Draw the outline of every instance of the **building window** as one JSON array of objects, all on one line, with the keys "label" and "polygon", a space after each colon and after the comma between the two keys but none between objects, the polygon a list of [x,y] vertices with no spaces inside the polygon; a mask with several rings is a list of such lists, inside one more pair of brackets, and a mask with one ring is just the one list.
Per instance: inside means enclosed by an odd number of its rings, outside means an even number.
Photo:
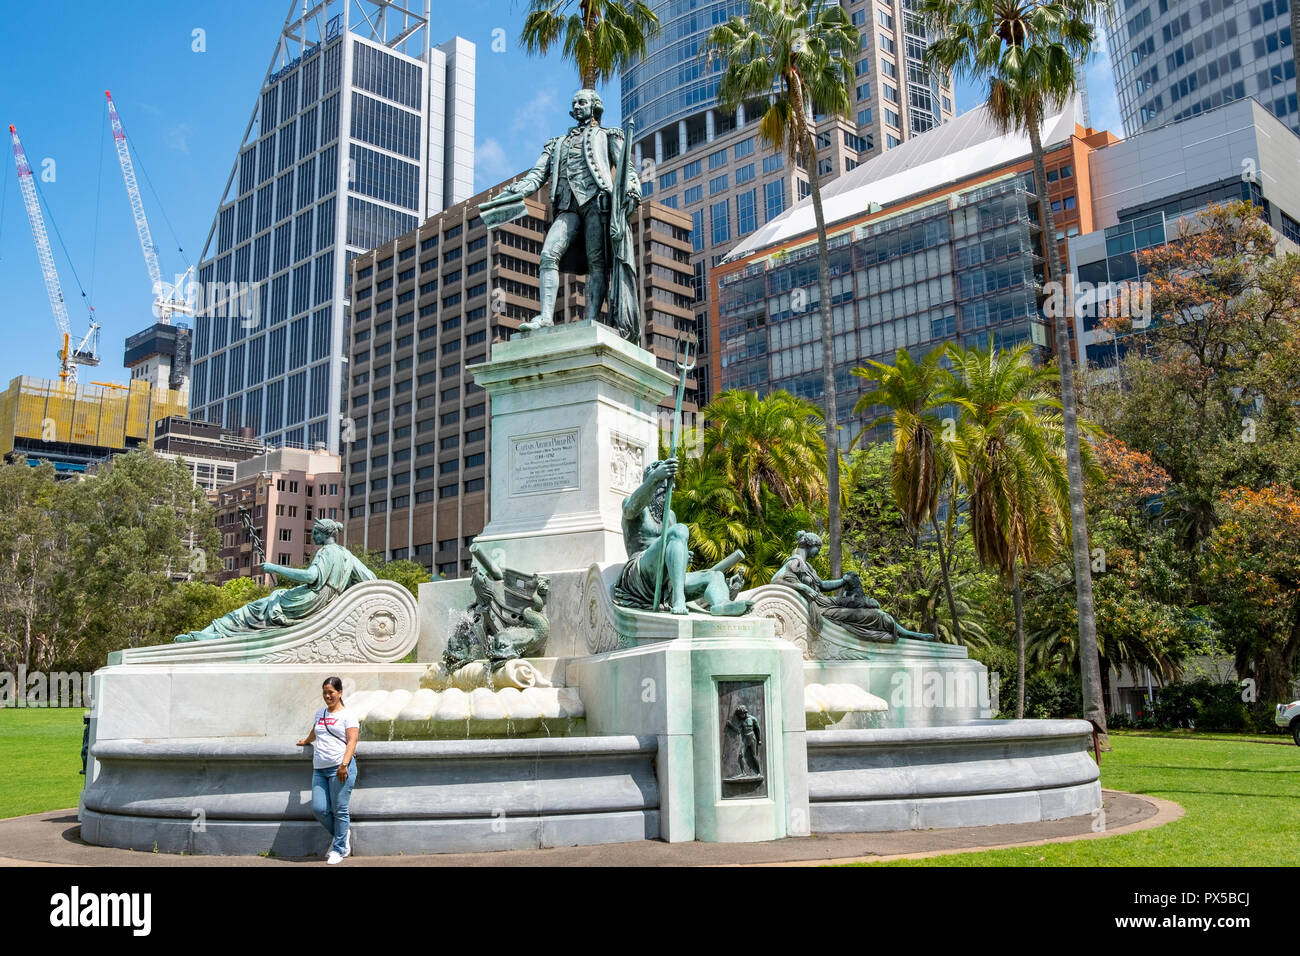
[{"label": "building window", "polygon": [[737,235],[747,234],[757,228],[756,213],[756,202],[757,196],[756,189],[737,195]]},{"label": "building window", "polygon": [[766,183],[764,187],[765,201],[766,221],[771,221],[781,214],[785,208],[785,180],[777,180]]},{"label": "building window", "polygon": [[712,243],[715,245],[729,241],[730,237],[730,200],[724,200],[717,203],[712,204],[710,208],[711,232]]}]

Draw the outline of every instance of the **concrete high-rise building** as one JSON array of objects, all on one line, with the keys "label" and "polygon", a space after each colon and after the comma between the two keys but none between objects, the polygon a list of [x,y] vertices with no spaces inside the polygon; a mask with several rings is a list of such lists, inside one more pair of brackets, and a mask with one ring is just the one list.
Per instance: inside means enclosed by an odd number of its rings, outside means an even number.
[{"label": "concrete high-rise building", "polygon": [[198,274],[202,298],[194,321],[191,414],[233,430],[248,427],[272,445],[338,447],[343,396],[348,259],[415,228],[429,215],[473,193],[475,46],[459,37],[437,47],[429,41],[429,0],[420,14],[389,0],[324,0],[308,8],[294,0],[283,27],[201,257]]},{"label": "concrete high-rise building", "polygon": [[[741,0],[652,0],[650,5],[660,20],[661,34],[648,42],[646,56],[621,73],[622,115],[635,121],[634,142],[645,195],[686,213],[692,221],[694,292],[697,329],[702,345],[709,341],[707,293],[710,273],[738,242],[809,194],[810,159],[797,166],[764,145],[758,133],[759,108],[724,111],[717,104],[717,90],[724,64],[720,59],[699,56],[709,30],[733,16],[743,16],[749,4]],[[861,36],[852,109],[848,119],[817,117],[816,173],[823,184],[954,116],[951,83],[925,71],[921,61],[928,43],[912,0],[840,0]],[[705,402],[718,388],[701,362],[700,399]]]},{"label": "concrete high-rise building", "polygon": [[1218,107],[1227,102],[1252,97],[1294,130],[1300,128],[1288,0],[1240,3],[1229,0],[1129,0],[1106,7],[1105,26],[1125,135],[1129,136]]},{"label": "concrete high-rise building", "polygon": [[[494,188],[425,220],[419,228],[354,259],[348,395],[350,426],[344,448],[347,516],[346,544],[384,553],[390,560],[408,558],[451,578],[469,571],[468,543],[488,524],[489,469],[506,465],[490,461],[491,427],[487,396],[468,370],[487,359],[491,343],[511,336],[523,320],[535,317],[540,304],[539,266],[550,210],[540,198],[527,198],[528,215],[488,231],[477,212],[480,203],[498,190]],[[658,203],[643,203],[630,220],[642,291],[642,344],[665,370],[673,371],[678,335],[692,328],[690,219]],[[557,322],[586,319],[585,281],[565,274],[555,310]],[[684,415],[689,422],[696,411],[694,377],[687,377]],[[667,397],[664,422],[670,422],[673,396]]]},{"label": "concrete high-rise building", "polygon": [[262,571],[262,561],[271,561],[282,566],[302,567],[308,564],[316,549],[311,537],[314,520],[325,518],[340,520],[342,509],[342,476],[339,457],[319,447],[312,451],[282,448],[236,463],[234,480],[217,490],[215,520],[221,536],[219,584],[236,577],[254,577],[273,587],[278,581]]}]

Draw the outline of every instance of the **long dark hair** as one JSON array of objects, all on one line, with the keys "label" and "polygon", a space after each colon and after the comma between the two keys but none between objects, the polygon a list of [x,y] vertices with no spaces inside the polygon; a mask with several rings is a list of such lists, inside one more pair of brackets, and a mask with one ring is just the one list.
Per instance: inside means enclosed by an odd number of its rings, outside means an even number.
[{"label": "long dark hair", "polygon": [[340,677],[336,676],[330,676],[325,679],[322,684],[322,687],[328,685],[330,686],[340,694],[340,703],[343,703],[342,693],[343,689],[343,683]]}]

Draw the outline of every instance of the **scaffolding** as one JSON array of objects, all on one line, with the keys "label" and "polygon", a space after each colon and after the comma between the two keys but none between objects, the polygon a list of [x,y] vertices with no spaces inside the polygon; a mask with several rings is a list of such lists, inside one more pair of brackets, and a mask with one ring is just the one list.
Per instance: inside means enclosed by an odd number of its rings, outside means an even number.
[{"label": "scaffolding", "polygon": [[155,423],[170,416],[186,416],[187,401],[183,391],[151,387],[148,381],[138,380],[127,386],[87,385],[22,376],[14,378],[0,397],[0,454],[7,460],[19,458],[40,458],[89,460],[139,447],[151,447]]}]

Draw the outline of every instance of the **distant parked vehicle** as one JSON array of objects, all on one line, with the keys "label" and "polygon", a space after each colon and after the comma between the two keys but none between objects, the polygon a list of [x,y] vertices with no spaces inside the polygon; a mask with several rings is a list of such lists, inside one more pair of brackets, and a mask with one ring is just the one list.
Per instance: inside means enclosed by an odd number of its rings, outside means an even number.
[{"label": "distant parked vehicle", "polygon": [[1300,699],[1287,704],[1278,704],[1274,722],[1279,726],[1289,728],[1295,742],[1300,747]]}]

